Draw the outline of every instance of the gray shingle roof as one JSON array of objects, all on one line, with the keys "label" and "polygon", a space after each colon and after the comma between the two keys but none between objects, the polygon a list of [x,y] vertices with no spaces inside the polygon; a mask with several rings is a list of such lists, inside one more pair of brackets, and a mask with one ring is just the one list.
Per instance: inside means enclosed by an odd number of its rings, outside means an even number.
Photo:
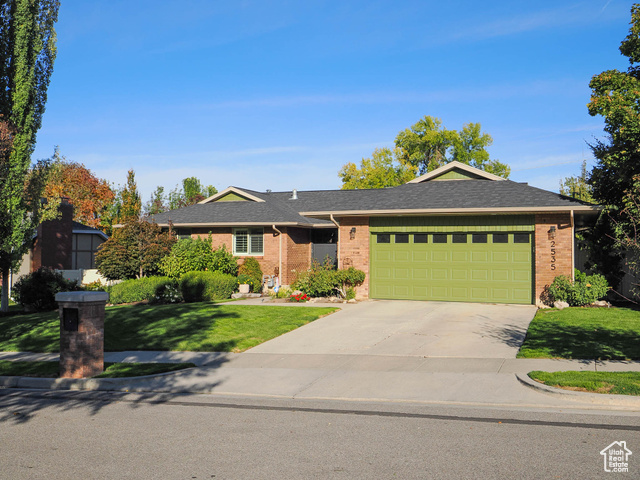
[{"label": "gray shingle roof", "polygon": [[298,191],[296,200],[291,199],[292,191],[267,193],[244,189],[240,189],[265,201],[219,202],[195,205],[157,215],[153,218],[161,224],[171,221],[175,224],[228,224],[272,223],[279,224],[286,223],[307,226],[322,224],[333,225],[329,221],[307,217],[299,213],[310,213],[320,216],[343,212],[377,213],[388,211],[401,214],[403,210],[413,213],[417,210],[434,211],[449,211],[453,214],[466,211],[488,209],[492,210],[515,209],[533,212],[537,210],[588,210],[592,205],[551,192],[512,181],[461,180],[457,181],[433,181],[409,184],[383,189]]}]

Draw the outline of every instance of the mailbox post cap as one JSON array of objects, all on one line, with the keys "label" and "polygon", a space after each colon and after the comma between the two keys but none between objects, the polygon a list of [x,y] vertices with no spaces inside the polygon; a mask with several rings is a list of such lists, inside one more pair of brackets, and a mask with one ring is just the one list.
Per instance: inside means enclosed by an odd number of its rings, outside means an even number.
[{"label": "mailbox post cap", "polygon": [[109,294],[107,292],[91,291],[77,291],[73,292],[60,292],[55,295],[55,302],[74,302],[78,303],[91,302],[101,302],[99,301],[107,302],[109,298]]}]

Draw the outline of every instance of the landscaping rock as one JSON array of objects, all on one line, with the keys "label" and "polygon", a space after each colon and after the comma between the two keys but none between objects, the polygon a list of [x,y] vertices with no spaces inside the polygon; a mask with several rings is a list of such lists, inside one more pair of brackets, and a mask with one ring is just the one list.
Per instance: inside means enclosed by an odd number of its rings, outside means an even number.
[{"label": "landscaping rock", "polygon": [[603,300],[599,300],[592,303],[591,305],[597,307],[603,307],[610,308],[611,306],[612,305],[608,302]]},{"label": "landscaping rock", "polygon": [[348,303],[357,303],[356,299],[351,299],[346,302]]},{"label": "landscaping rock", "polygon": [[559,310],[569,307],[569,305],[567,302],[561,301],[555,301],[553,305],[553,306]]}]

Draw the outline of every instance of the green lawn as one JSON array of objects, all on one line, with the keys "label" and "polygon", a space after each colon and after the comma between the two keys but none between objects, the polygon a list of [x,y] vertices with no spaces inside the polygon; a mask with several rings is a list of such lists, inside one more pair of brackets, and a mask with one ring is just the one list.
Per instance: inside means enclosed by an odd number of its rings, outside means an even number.
[{"label": "green lawn", "polygon": [[[337,310],[332,307],[295,307],[253,306],[207,303],[192,303],[190,304],[119,306],[107,307],[105,319],[105,351],[142,350],[205,351],[227,351],[240,352],[299,327]],[[0,316],[0,351],[58,352],[59,348],[59,325],[58,312],[53,312]]]},{"label": "green lawn", "polygon": [[[105,363],[105,369],[103,373],[93,378],[114,378],[131,377],[156,374],[196,367],[194,363]],[[25,376],[54,378],[58,377],[59,369],[59,362],[33,361],[34,362],[0,360],[0,376]]]},{"label": "green lawn", "polygon": [[575,308],[539,310],[529,327],[526,338],[518,354],[518,358],[558,358],[581,359],[640,359],[640,311],[624,308],[579,308]]},{"label": "green lawn", "polygon": [[534,371],[529,373],[530,377],[547,385],[562,388],[574,390],[608,394],[640,395],[640,372],[602,372],[580,371],[551,372]]}]

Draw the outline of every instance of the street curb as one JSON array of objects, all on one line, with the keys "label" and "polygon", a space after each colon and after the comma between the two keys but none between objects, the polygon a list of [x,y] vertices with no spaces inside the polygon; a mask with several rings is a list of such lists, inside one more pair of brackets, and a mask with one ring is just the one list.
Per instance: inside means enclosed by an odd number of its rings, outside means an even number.
[{"label": "street curb", "polygon": [[127,392],[138,391],[150,391],[133,386],[137,380],[154,379],[189,371],[193,370],[200,367],[192,367],[176,371],[135,377],[74,379],[66,378],[47,378],[16,376],[0,376],[0,388],[22,388],[37,389],[56,390],[119,391]]},{"label": "street curb", "polygon": [[615,394],[602,394],[585,392],[568,390],[549,386],[536,381],[525,374],[521,374],[515,373],[516,377],[520,383],[527,387],[545,394],[556,397],[561,397],[567,400],[596,404],[635,407],[640,407],[640,397],[636,396],[621,395]]}]

